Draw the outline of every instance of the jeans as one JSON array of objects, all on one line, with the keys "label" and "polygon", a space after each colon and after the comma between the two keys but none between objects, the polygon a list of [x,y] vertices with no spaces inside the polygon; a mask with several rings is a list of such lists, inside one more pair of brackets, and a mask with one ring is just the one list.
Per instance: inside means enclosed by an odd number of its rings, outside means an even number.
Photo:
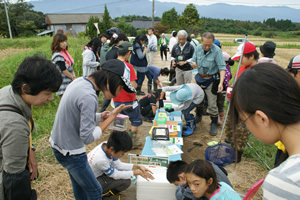
[{"label": "jeans", "polygon": [[71,155],[71,156],[68,154],[65,156],[58,151],[52,147],[54,155],[59,163],[65,168],[67,169],[72,183],[73,192],[75,199],[80,200],[98,200],[102,199],[102,188],[100,184],[97,180],[93,172],[88,163],[87,157],[86,153],[84,153],[76,155]]},{"label": "jeans", "polygon": [[189,107],[187,109],[183,110],[182,111],[183,114],[186,121],[192,120],[194,119],[194,115],[189,113],[192,111],[196,106],[197,108],[197,104],[191,103]]},{"label": "jeans", "polygon": [[137,85],[142,86],[143,82],[145,78],[145,74],[148,72],[138,72],[137,70]]},{"label": "jeans", "polygon": [[152,85],[152,82],[153,78],[149,71],[147,71],[146,74],[148,80],[148,84]]}]

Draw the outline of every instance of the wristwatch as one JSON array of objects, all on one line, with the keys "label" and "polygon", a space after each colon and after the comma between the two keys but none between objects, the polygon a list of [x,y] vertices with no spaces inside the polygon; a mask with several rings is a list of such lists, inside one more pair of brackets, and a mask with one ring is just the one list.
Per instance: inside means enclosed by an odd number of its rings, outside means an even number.
[{"label": "wristwatch", "polygon": [[36,149],[34,145],[32,144],[31,148],[33,152],[34,151],[36,150]]}]

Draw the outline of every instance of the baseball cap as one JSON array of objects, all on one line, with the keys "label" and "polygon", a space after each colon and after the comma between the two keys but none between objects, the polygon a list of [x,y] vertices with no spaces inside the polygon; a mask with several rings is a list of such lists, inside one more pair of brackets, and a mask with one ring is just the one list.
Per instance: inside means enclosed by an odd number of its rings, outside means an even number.
[{"label": "baseball cap", "polygon": [[130,93],[134,93],[136,92],[135,88],[131,85],[130,80],[130,70],[126,65],[125,63],[117,59],[112,59],[107,61],[102,64],[102,70],[106,70],[114,73],[120,76],[122,80],[125,84],[123,88],[126,92]]},{"label": "baseball cap", "polygon": [[220,49],[221,47],[221,42],[220,41],[215,39],[213,43],[219,47]]},{"label": "baseball cap", "polygon": [[260,45],[260,50],[265,57],[272,57],[270,58],[274,57],[275,53],[276,44],[274,42],[270,41],[266,41],[261,47]]},{"label": "baseball cap", "polygon": [[131,43],[127,41],[124,41],[120,43],[118,47],[118,52],[121,53],[127,53],[128,51],[132,51],[133,49],[132,45]]},{"label": "baseball cap", "polygon": [[229,61],[230,57],[231,56],[227,53],[225,52],[221,52],[223,53],[223,56],[225,61]]},{"label": "baseball cap", "polygon": [[242,44],[238,46],[236,54],[232,57],[232,60],[238,60],[241,56],[242,55],[243,55],[254,52],[255,50],[256,52],[256,48],[254,44],[250,42],[246,42],[245,45],[244,52],[242,52],[243,48],[243,44]]},{"label": "baseball cap", "polygon": [[293,69],[300,69],[300,55],[296,55],[298,56],[294,56],[290,61],[286,69],[288,71],[292,70]]},{"label": "baseball cap", "polygon": [[176,90],[171,92],[170,94],[170,98],[172,102],[173,103],[177,105],[189,100],[192,98],[192,92],[190,88],[186,85],[182,85],[181,87]]}]

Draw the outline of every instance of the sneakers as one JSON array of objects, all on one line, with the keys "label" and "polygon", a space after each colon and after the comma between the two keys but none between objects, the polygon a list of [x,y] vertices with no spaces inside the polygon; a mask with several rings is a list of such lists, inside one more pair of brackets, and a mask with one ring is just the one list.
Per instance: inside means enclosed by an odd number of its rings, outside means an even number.
[{"label": "sneakers", "polygon": [[210,132],[209,132],[211,136],[216,136],[217,134],[217,124],[215,123],[211,123]]}]

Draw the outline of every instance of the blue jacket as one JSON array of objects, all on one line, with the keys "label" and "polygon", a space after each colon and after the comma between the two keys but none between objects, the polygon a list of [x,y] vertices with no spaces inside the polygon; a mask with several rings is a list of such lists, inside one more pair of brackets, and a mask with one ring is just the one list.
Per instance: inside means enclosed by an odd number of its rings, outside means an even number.
[{"label": "blue jacket", "polygon": [[144,58],[139,58],[138,53],[143,53],[143,48],[139,43],[135,43],[134,45],[133,43],[133,51],[131,57],[130,62],[133,66],[140,67],[146,67],[148,63],[147,64],[147,59],[145,54],[143,57]]}]

